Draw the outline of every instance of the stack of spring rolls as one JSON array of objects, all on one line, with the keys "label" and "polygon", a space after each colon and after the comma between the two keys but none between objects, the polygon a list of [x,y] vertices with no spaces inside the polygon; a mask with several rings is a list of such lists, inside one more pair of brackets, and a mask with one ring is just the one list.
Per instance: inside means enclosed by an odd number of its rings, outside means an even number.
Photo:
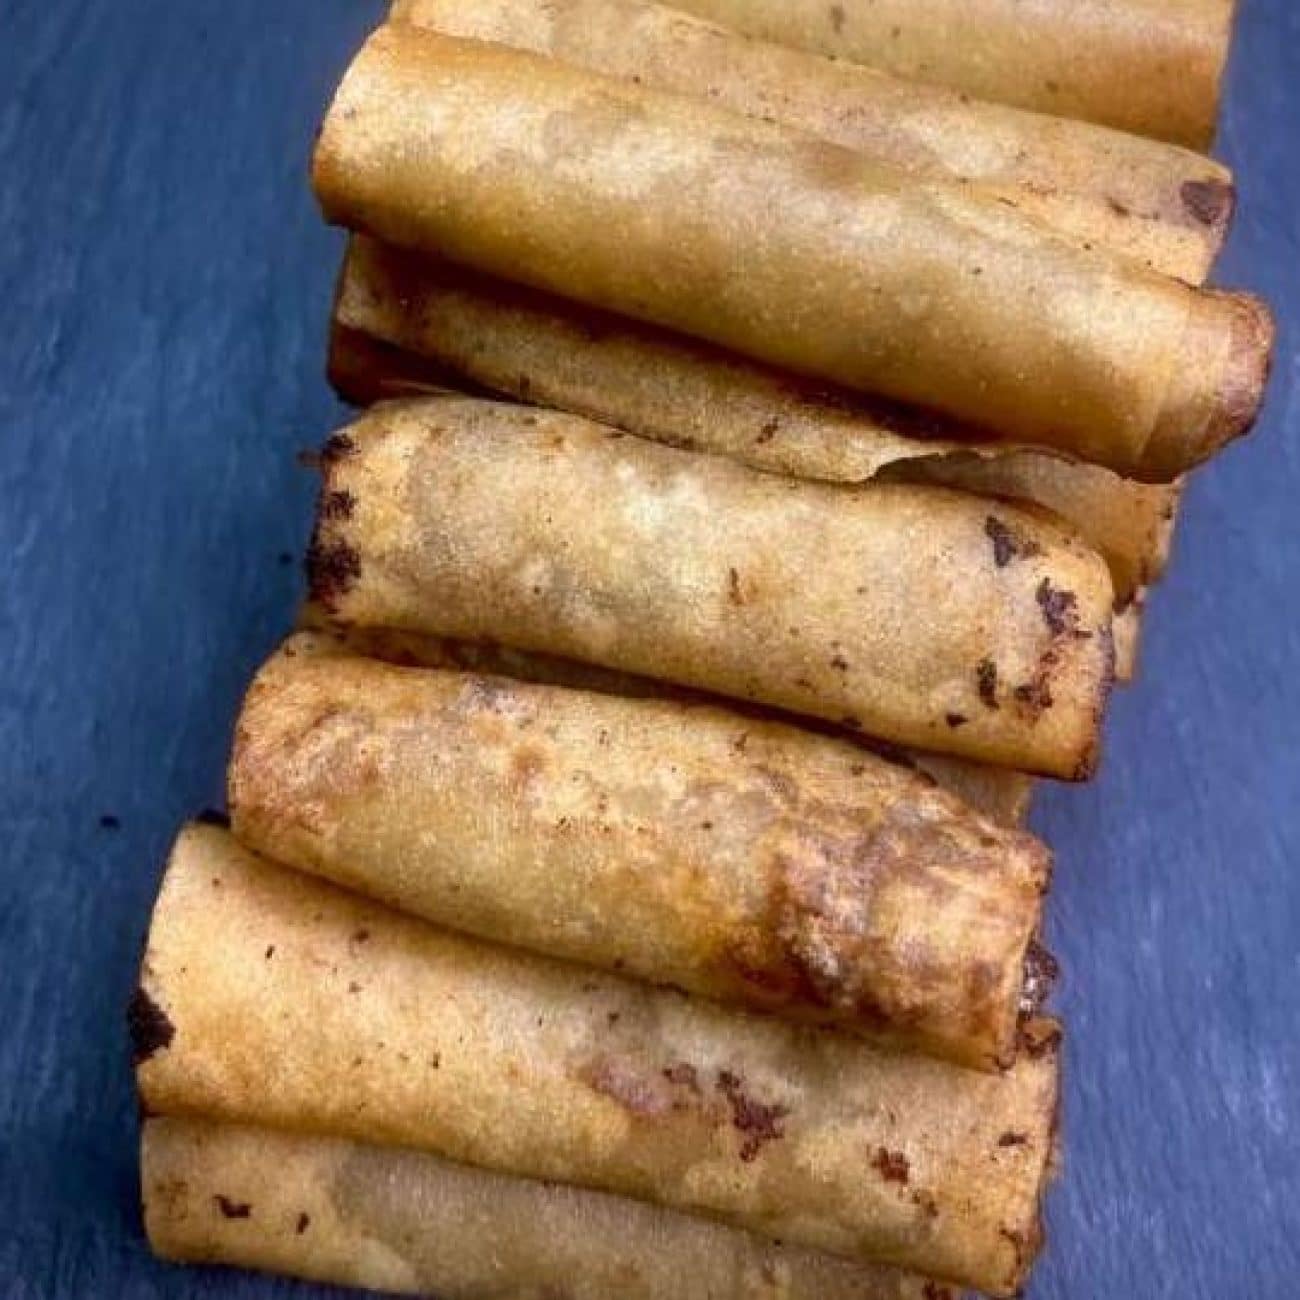
[{"label": "stack of spring rolls", "polygon": [[313,179],[326,218],[352,231],[333,308],[329,376],[363,413],[318,453],[322,484],[300,627],[257,673],[240,712],[229,770],[229,814],[185,826],[167,863],[130,1019],[142,1107],[146,1229],[158,1253],[395,1292],[579,1300],[924,1300],[1022,1289],[1042,1241],[1041,1198],[1057,1166],[1061,1026],[1043,1010],[1056,965],[1039,940],[1049,851],[1021,828],[1035,776],[1082,781],[1094,772],[1111,681],[1132,677],[1143,596],[1164,570],[1184,477],[1252,424],[1265,384],[1273,325],[1255,297],[1202,287],[1232,214],[1232,176],[1205,156],[1232,14],[1222,0],[963,0],[680,0],[398,0],[346,73],[320,133]]}]

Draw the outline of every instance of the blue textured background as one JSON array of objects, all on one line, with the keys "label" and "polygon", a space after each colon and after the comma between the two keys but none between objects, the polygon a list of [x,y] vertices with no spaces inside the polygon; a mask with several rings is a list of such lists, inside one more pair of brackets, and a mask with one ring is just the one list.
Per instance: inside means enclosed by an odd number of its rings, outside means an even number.
[{"label": "blue textured background", "polygon": [[[134,1109],[121,1020],[162,856],[181,817],[220,798],[224,751],[242,683],[288,625],[313,485],[293,459],[341,417],[321,377],[325,319],[340,238],[317,221],[305,174],[314,128],[332,85],[379,8],[378,0],[0,0],[0,950],[0,1297],[305,1296],[324,1291],[227,1273],[178,1271],[150,1259],[138,1224]],[[1269,412],[1257,433],[1195,479],[1171,577],[1154,599],[1140,688],[1117,699],[1102,779],[1086,790],[1044,789],[1035,820],[1059,852],[1051,935],[1068,971],[1061,1001],[1070,1026],[1066,1177],[1051,1200],[1051,1247],[1029,1293],[1036,1300],[1272,1300],[1300,1295],[1300,589],[1297,333],[1300,295],[1300,9],[1292,0],[1244,0],[1220,147],[1239,170],[1244,203],[1220,279],[1267,292],[1284,324]]]}]

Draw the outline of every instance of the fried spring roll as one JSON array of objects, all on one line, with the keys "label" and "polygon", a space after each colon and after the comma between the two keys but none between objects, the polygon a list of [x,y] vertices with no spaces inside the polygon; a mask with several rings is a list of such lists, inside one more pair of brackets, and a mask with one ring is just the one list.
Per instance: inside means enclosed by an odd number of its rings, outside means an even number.
[{"label": "fried spring roll", "polygon": [[273,1127],[431,1151],[450,1160],[629,1195],[849,1258],[872,1260],[1007,1296],[1022,1282],[1040,1241],[1040,1199],[1052,1166],[1058,1085],[1056,1026],[1035,1023],[1015,1068],[997,1076],[874,1048],[858,1039],[719,1008],[708,1002],[458,937],[258,859],[218,827],[192,825],[178,839],[156,905],[131,1021],[142,1104],[151,1112]]},{"label": "fried spring roll", "polygon": [[[318,605],[308,601],[299,613],[298,627],[332,638],[345,651],[399,665],[468,671],[631,698],[665,698],[708,704],[757,714],[768,721],[782,721],[810,729],[825,726],[817,720],[799,717],[651,679],[574,661],[488,642],[470,642],[376,626],[336,627]],[[978,812],[1006,827],[1022,827],[1027,818],[1035,781],[1025,774],[922,751],[908,751],[843,729],[826,727],[828,733],[864,746],[879,757],[919,773],[956,796]]]},{"label": "fried spring roll", "polygon": [[928,482],[1044,505],[1065,519],[1109,562],[1119,601],[1163,573],[1179,486],[1143,484],[1121,478],[1109,470],[1041,451],[973,440],[970,433],[898,407],[806,382],[660,330],[358,237],[350,242],[336,297],[330,376],[346,399],[365,403],[447,387],[487,391],[575,413],[671,445],[725,455],[761,470],[833,482],[901,481]]},{"label": "fried spring roll", "polygon": [[1271,317],[1250,295],[1200,291],[1111,255],[1084,252],[1014,210],[952,184],[922,180],[814,136],[493,44],[456,39],[402,24],[379,29],[353,62],[326,117],[314,160],[314,182],[326,216],[337,223],[597,306],[680,330],[778,366],[942,411],[1008,440],[1054,446],[1136,478],[1169,480],[1248,428],[1261,398],[1271,343]]},{"label": "fried spring roll", "polygon": [[377,407],[326,446],[317,529],[309,557],[312,594],[335,620],[504,643],[656,677],[827,719],[891,742],[1069,779],[1083,779],[1093,770],[1112,669],[1110,578],[1101,558],[1049,518],[939,487],[888,484],[854,488],[789,480],[628,436],[570,415],[445,396]]},{"label": "fried spring roll", "polygon": [[1229,48],[1234,0],[1046,0],[1030,5],[1018,0],[841,0],[828,6],[823,0],[675,0],[677,6],[755,36],[883,69],[895,75],[1058,116],[1077,118],[1202,149],[1213,139],[1221,77]]},{"label": "fried spring roll", "polygon": [[1083,123],[976,101],[956,92],[749,38],[651,0],[397,0],[390,17],[462,37],[499,42],[659,89],[703,99],[748,116],[785,123],[918,176],[970,182],[1084,244],[1109,248],[1165,273],[1196,283],[1204,281],[1226,235],[1233,205],[1231,173],[1217,162],[1181,148]]},{"label": "fried spring roll", "polygon": [[336,643],[304,633],[292,638],[258,673],[241,710],[229,776],[229,807],[236,836],[260,853],[453,929],[810,1023],[834,1026],[981,1069],[1003,1069],[1014,1060],[1051,858],[1033,836],[996,827],[919,775],[842,742],[705,706],[571,690],[470,673],[403,668],[337,652]]},{"label": "fried spring roll", "polygon": [[731,1227],[603,1192],[519,1178],[454,1163],[423,1152],[198,1119],[153,1118],[144,1123],[141,1144],[143,1210],[150,1244],[158,1255],[182,1262],[228,1264],[324,1282],[402,1294],[436,1295],[443,1300],[550,1297],[567,1300],[956,1300],[949,1288],[884,1266],[860,1263],[775,1242]]}]

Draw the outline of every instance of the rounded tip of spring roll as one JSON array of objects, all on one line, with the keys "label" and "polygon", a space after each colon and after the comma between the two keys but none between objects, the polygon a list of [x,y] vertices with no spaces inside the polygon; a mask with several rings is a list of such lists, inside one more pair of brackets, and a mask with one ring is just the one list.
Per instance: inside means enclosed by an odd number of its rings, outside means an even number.
[{"label": "rounded tip of spring roll", "polygon": [[[1155,428],[1143,456],[1144,477],[1171,479],[1212,457],[1227,444],[1250,431],[1260,411],[1270,374],[1277,329],[1271,310],[1262,299],[1250,293],[1205,291],[1201,309],[1189,321],[1189,339],[1204,331],[1214,330],[1221,338],[1212,385],[1205,386],[1184,371],[1174,378],[1173,397]],[[1229,323],[1226,332],[1217,325],[1225,314]]]}]

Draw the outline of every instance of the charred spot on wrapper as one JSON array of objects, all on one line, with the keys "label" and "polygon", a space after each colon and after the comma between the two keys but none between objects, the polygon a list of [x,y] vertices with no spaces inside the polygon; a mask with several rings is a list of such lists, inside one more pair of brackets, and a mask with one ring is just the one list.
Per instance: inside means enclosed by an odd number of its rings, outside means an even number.
[{"label": "charred spot on wrapper", "polygon": [[251,1217],[252,1209],[251,1204],[246,1202],[238,1202],[220,1193],[214,1194],[214,1200],[223,1217],[230,1219],[246,1219]]},{"label": "charred spot on wrapper", "polygon": [[997,698],[998,678],[997,665],[990,658],[984,658],[976,667],[977,690],[980,698],[987,708],[994,710],[1000,708]]},{"label": "charred spot on wrapper", "polygon": [[1041,546],[1033,539],[1020,536],[1004,521],[993,515],[988,515],[985,520],[984,531],[992,544],[995,566],[1000,568],[1005,567],[1016,557],[1027,558],[1041,554]]},{"label": "charred spot on wrapper", "polygon": [[1008,1131],[1000,1135],[997,1145],[1001,1148],[1012,1148],[1027,1145],[1029,1141],[1028,1135],[1022,1132]]},{"label": "charred spot on wrapper", "polygon": [[359,551],[343,541],[324,542],[318,534],[313,539],[306,556],[307,581],[311,597],[328,611],[333,611],[339,598],[347,593],[361,576],[361,564]]},{"label": "charred spot on wrapper", "polygon": [[924,1300],[953,1300],[953,1294],[950,1288],[928,1280],[924,1285],[922,1295]]},{"label": "charred spot on wrapper", "polygon": [[301,1212],[298,1216],[295,1227],[295,1231],[297,1235],[303,1234],[307,1229],[310,1224],[310,1216],[305,1212]]},{"label": "charred spot on wrapper", "polygon": [[1234,200],[1234,191],[1231,184],[1217,179],[1187,181],[1180,187],[1180,196],[1187,211],[1198,223],[1213,229],[1225,223],[1230,216]]},{"label": "charred spot on wrapper", "polygon": [[322,465],[331,465],[352,455],[357,450],[355,442],[351,436],[345,433],[336,433],[326,440],[319,454],[319,460]]},{"label": "charred spot on wrapper", "polygon": [[894,1182],[905,1185],[910,1181],[910,1165],[904,1153],[879,1146],[870,1161],[885,1182]]},{"label": "charred spot on wrapper", "polygon": [[963,714],[954,712],[950,712],[945,715],[946,724],[951,728],[955,729],[964,725],[968,722],[968,718]]},{"label": "charred spot on wrapper", "polygon": [[748,1163],[754,1160],[766,1143],[785,1137],[783,1122],[789,1114],[789,1108],[779,1104],[766,1104],[758,1101],[746,1093],[741,1078],[729,1070],[720,1070],[717,1075],[716,1085],[729,1104],[732,1114],[732,1124],[743,1137],[739,1154],[742,1162]]},{"label": "charred spot on wrapper", "polygon": [[1035,938],[1027,946],[1024,962],[1024,977],[1019,1007],[1019,1013],[1022,1019],[1027,1019],[1037,1014],[1047,999],[1059,977],[1059,963]]},{"label": "charred spot on wrapper", "polygon": [[767,443],[772,440],[780,429],[780,421],[774,418],[767,421],[762,425],[758,434],[755,439],[756,445],[762,445]]},{"label": "charred spot on wrapper", "polygon": [[829,7],[828,14],[831,25],[835,33],[837,34],[842,33],[846,19],[846,13],[843,5],[836,3]]},{"label": "charred spot on wrapper", "polygon": [[1045,577],[1039,584],[1034,595],[1048,627],[1054,636],[1058,636],[1071,629],[1077,620],[1077,597],[1073,592],[1053,587],[1050,579]]},{"label": "charred spot on wrapper", "polygon": [[346,489],[327,491],[323,496],[320,507],[321,518],[332,520],[346,520],[352,517],[356,504],[355,494]]},{"label": "charred spot on wrapper", "polygon": [[128,1004],[127,1011],[127,1023],[132,1046],[132,1064],[138,1066],[159,1051],[167,1048],[174,1038],[175,1028],[166,1014],[142,987],[137,987]]}]

